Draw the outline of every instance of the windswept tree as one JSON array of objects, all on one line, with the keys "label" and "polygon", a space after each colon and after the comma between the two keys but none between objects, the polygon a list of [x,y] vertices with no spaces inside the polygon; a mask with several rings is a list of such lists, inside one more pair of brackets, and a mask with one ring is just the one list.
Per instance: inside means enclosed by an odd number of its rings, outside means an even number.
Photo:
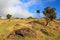
[{"label": "windswept tree", "polygon": [[56,14],[55,10],[57,9],[54,8],[46,7],[43,12],[43,13],[47,19],[46,18],[47,22],[46,26],[49,22],[48,21],[53,21],[51,20],[56,19]]},{"label": "windswept tree", "polygon": [[11,19],[12,15],[10,14],[8,14],[6,15],[7,19]]}]

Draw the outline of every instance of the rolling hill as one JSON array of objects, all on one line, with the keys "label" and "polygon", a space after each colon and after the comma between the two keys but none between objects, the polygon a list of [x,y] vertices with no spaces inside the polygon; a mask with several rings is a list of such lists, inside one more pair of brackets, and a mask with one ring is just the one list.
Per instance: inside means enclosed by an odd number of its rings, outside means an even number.
[{"label": "rolling hill", "polygon": [[[54,20],[49,22],[47,26],[45,26],[46,25],[46,20],[44,18],[40,18],[40,19],[11,19],[11,20],[8,20],[8,19],[4,20],[2,19],[0,20],[0,40],[60,40],[60,20]],[[16,32],[16,31],[19,31],[19,32]],[[17,35],[16,33],[18,33]],[[24,35],[22,36],[22,35]],[[28,30],[28,31],[27,30]],[[16,32],[16,33],[15,33]],[[15,33],[15,34],[14,33]],[[12,36],[11,35],[12,35]],[[18,35],[18,36],[17,36]],[[8,37],[9,36],[9,37]]]}]

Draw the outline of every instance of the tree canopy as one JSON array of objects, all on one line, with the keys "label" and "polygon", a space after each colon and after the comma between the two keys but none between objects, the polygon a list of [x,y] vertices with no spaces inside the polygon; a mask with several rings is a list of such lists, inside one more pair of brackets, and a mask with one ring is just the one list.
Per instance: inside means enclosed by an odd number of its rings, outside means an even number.
[{"label": "tree canopy", "polygon": [[57,10],[55,8],[47,7],[46,7],[43,12],[44,15],[51,20],[56,19],[56,14],[55,10]]},{"label": "tree canopy", "polygon": [[9,19],[13,16],[10,14],[8,14],[6,15],[7,19]]}]

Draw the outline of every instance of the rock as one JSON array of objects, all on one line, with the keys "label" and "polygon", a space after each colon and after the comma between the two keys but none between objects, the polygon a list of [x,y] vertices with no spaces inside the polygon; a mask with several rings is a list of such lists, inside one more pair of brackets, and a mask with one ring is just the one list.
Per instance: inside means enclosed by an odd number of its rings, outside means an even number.
[{"label": "rock", "polygon": [[49,36],[51,36],[46,29],[41,29],[40,31],[46,35]]},{"label": "rock", "polygon": [[32,37],[36,37],[36,32],[33,30],[29,28],[22,28],[20,29],[14,30],[13,32],[8,35],[8,37],[14,36],[23,37],[28,36]]},{"label": "rock", "polygon": [[27,35],[35,36],[36,35],[35,31],[29,28],[24,28],[16,30],[15,31],[15,35],[19,35],[23,37]]}]

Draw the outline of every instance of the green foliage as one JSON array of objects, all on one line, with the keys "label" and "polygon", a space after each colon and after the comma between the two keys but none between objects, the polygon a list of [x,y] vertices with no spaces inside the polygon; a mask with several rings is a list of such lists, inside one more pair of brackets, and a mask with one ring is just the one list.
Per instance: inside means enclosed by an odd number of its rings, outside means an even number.
[{"label": "green foliage", "polygon": [[40,15],[40,10],[36,10],[36,12],[37,12],[39,17],[40,17],[39,13]]},{"label": "green foliage", "polygon": [[40,13],[40,10],[37,10],[37,13]]},{"label": "green foliage", "polygon": [[46,7],[43,12],[44,15],[52,21],[54,19],[56,19],[56,14],[55,10],[57,9],[54,8]]},{"label": "green foliage", "polygon": [[13,16],[9,14],[8,14],[6,15],[7,19],[9,19]]}]

